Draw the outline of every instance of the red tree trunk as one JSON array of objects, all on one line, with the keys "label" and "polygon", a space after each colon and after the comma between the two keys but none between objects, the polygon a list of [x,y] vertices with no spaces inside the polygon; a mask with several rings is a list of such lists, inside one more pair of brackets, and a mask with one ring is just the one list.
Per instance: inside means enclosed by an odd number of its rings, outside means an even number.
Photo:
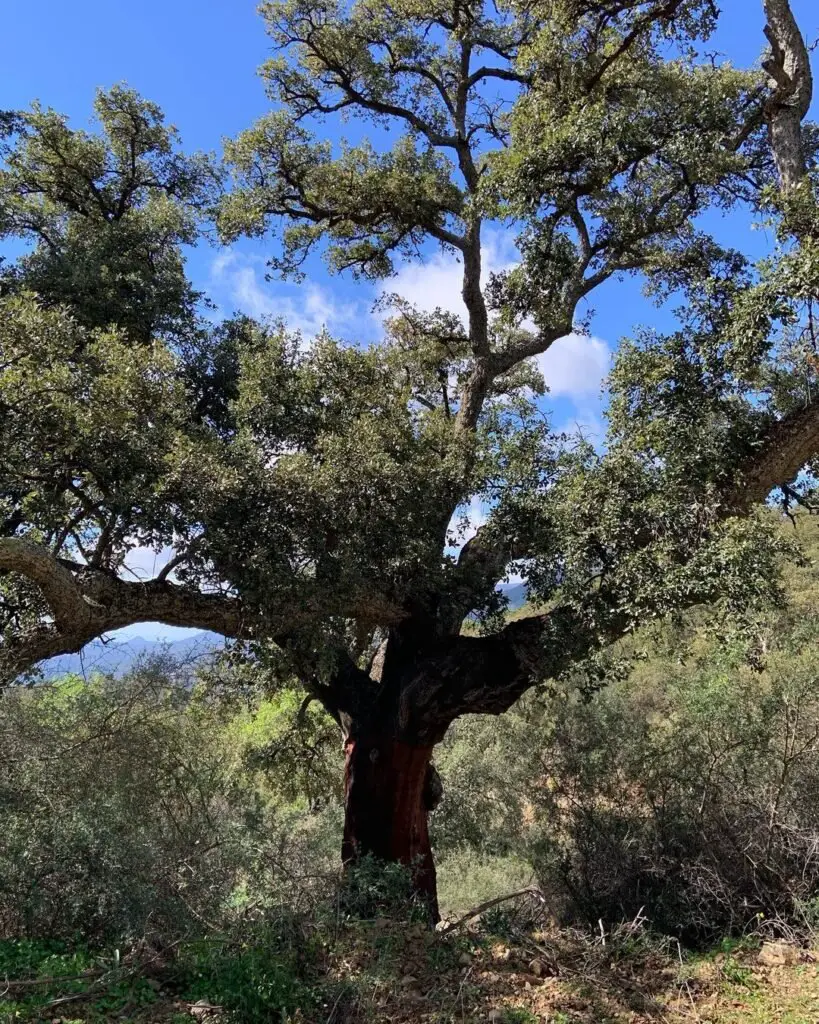
[{"label": "red tree trunk", "polygon": [[414,746],[391,738],[377,739],[348,738],[345,744],[345,819],[342,860],[347,865],[368,854],[385,861],[403,863],[411,868],[415,890],[425,900],[435,923],[439,919],[435,870],[428,832],[428,812],[425,788],[433,747],[429,746]]}]

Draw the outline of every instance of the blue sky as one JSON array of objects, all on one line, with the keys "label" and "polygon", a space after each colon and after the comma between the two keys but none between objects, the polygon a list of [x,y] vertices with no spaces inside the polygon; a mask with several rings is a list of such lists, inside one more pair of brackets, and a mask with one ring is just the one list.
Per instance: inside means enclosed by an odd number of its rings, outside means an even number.
[{"label": "blue sky", "polygon": [[[160,105],[180,131],[185,148],[220,151],[222,138],[239,132],[270,107],[255,70],[269,53],[269,43],[252,0],[89,0],[2,0],[3,58],[0,67],[0,109],[26,107],[35,99],[68,115],[77,127],[88,124],[95,89],[124,81]],[[325,323],[339,336],[366,342],[378,333],[369,311],[379,289],[344,278],[330,278],[317,263],[303,286],[264,281],[264,245],[243,243],[227,251],[203,246],[189,256],[189,270],[196,284],[206,289],[226,314],[236,309],[279,315],[311,334]],[[543,361],[553,391],[549,399],[557,426],[579,423],[596,430],[600,415],[599,383],[607,368],[611,348],[641,324],[668,324],[668,313],[659,312],[642,297],[639,280],[629,279],[608,284],[593,295],[593,339],[572,339],[562,344]],[[722,0],[723,18],[710,48],[743,65],[755,62],[763,46],[762,0]],[[457,307],[457,266],[432,251],[426,267],[405,267],[385,287],[425,304]],[[717,225],[720,237],[750,252],[763,252],[767,239],[752,232],[746,218],[735,216]],[[494,269],[515,258],[510,237],[494,231],[488,238],[488,262]],[[819,6],[815,0],[793,0],[794,12],[811,40],[819,35]],[[158,635],[155,628],[135,627],[130,632]],[[329,136],[337,138],[336,129],[328,125]]]}]

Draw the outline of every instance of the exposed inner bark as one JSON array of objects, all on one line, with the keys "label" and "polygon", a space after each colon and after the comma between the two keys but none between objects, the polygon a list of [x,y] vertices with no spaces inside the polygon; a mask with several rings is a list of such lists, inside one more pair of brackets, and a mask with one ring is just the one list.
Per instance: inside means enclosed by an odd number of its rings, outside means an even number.
[{"label": "exposed inner bark", "polygon": [[427,904],[433,921],[439,921],[435,867],[429,840],[428,817],[431,802],[428,781],[433,746],[416,746],[388,737],[349,738],[345,743],[345,820],[342,854],[344,865],[351,865],[367,854],[384,861],[405,864],[411,868],[414,888]]}]

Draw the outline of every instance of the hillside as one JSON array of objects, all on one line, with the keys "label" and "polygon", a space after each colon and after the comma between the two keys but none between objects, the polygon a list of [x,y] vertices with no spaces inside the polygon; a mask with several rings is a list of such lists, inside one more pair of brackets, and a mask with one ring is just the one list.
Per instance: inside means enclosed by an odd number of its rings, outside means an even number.
[{"label": "hillside", "polygon": [[[314,702],[305,711],[300,690],[259,691],[240,668],[233,684],[181,689],[177,678],[141,670],[138,657],[162,646],[137,642],[109,653],[119,677],[105,680],[85,661],[87,682],[74,679],[5,695],[0,711],[0,969],[6,979],[0,1007],[1,1024],[29,1021],[249,1024],[278,1020],[293,1024],[810,1024],[819,1019],[819,703],[814,654],[819,632],[819,518],[802,515],[781,523],[782,536],[797,545],[784,571],[783,603],[757,612],[741,629],[722,622],[715,609],[698,608],[675,624],[650,627],[610,653],[604,688],[581,677],[531,692],[507,715],[462,718],[435,753],[445,792],[431,822],[445,932],[422,927],[400,875],[365,869],[357,882],[338,884],[343,758],[336,727]],[[188,660],[219,641],[208,635],[169,648]]]}]

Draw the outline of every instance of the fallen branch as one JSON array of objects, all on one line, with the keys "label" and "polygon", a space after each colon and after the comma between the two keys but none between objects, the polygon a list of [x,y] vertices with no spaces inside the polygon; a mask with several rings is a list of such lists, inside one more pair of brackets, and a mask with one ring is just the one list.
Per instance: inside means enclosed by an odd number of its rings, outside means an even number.
[{"label": "fallen branch", "polygon": [[526,895],[535,896],[545,903],[545,898],[541,890],[536,887],[527,887],[515,892],[494,898],[481,904],[455,922],[439,929],[439,934],[447,934],[457,929],[469,921],[500,904]]},{"label": "fallen branch", "polygon": [[3,994],[13,990],[23,989],[33,987],[63,984],[102,976],[106,972],[95,968],[76,975],[39,977],[34,979],[3,979]]}]

